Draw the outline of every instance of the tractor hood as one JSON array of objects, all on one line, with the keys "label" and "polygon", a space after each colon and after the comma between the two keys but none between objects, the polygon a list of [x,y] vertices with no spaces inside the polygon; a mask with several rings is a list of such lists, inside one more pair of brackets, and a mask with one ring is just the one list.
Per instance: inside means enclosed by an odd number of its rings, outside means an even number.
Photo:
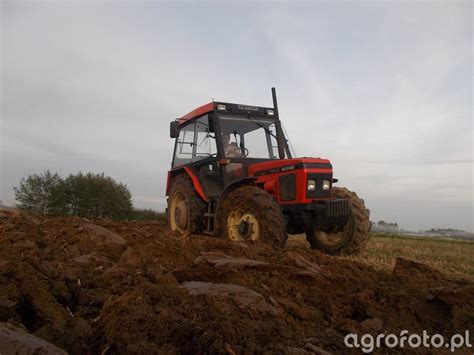
[{"label": "tractor hood", "polygon": [[261,162],[249,165],[248,170],[249,176],[259,176],[278,173],[295,170],[302,169],[324,169],[324,172],[331,173],[332,171],[332,166],[329,160],[325,159],[317,158],[308,158],[296,158],[290,159],[276,160]]}]

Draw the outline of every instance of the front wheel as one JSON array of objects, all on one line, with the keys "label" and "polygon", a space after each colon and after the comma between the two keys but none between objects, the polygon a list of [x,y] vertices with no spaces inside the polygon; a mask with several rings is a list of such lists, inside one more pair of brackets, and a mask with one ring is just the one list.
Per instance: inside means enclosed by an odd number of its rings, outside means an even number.
[{"label": "front wheel", "polygon": [[219,208],[219,224],[222,237],[228,240],[235,241],[251,242],[260,241],[271,244],[275,248],[280,248],[285,245],[287,238],[285,224],[285,220],[279,205],[275,201],[272,196],[265,191],[253,185],[248,185],[236,189],[227,195]]},{"label": "front wheel", "polygon": [[360,252],[365,249],[369,236],[370,225],[369,212],[366,208],[363,200],[358,197],[356,193],[344,188],[334,187],[332,191],[332,197],[343,199],[347,199],[349,203],[350,214],[346,224],[342,231],[332,233],[311,229],[306,232],[307,240],[313,249],[319,249],[328,254],[355,254]]}]

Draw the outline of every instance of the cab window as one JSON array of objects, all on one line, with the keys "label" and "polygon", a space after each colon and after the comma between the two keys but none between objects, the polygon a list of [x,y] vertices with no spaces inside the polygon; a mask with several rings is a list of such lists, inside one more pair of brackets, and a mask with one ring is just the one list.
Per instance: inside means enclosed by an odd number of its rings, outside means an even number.
[{"label": "cab window", "polygon": [[223,146],[226,157],[241,157],[267,159],[275,159],[278,152],[278,145],[276,139],[276,135],[275,120],[266,118],[255,118],[247,117],[222,115],[220,118]]},{"label": "cab window", "polygon": [[211,130],[209,124],[209,120],[207,114],[199,119],[196,123],[196,133],[195,150],[193,156],[193,161],[196,161],[210,157],[217,157],[217,147],[216,143],[215,134]]},{"label": "cab window", "polygon": [[173,163],[173,167],[179,166],[204,159],[210,157],[217,157],[217,148],[215,136],[209,126],[209,120],[207,114],[196,121],[180,128],[179,136],[176,141],[175,152]]},{"label": "cab window", "polygon": [[194,130],[195,122],[192,123],[180,128],[180,132],[176,142],[175,151],[175,156],[173,162],[173,167],[183,165],[191,162],[193,157],[194,135]]}]

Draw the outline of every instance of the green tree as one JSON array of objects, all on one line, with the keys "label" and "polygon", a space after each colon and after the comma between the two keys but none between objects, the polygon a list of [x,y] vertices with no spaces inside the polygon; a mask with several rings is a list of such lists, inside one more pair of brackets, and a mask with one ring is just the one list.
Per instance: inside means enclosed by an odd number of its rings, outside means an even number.
[{"label": "green tree", "polygon": [[24,210],[44,214],[51,213],[53,209],[53,202],[54,198],[53,196],[55,188],[62,183],[62,179],[57,173],[53,174],[48,170],[44,173],[39,175],[36,174],[30,175],[26,178],[21,179],[19,186],[14,188],[15,197],[18,202],[17,207]]},{"label": "green tree", "polygon": [[33,175],[21,181],[19,188],[15,188],[15,192],[20,208],[37,212],[61,215],[70,215],[91,218],[101,217],[115,219],[127,219],[131,217],[133,209],[130,192],[125,184],[117,182],[113,179],[103,174],[81,173],[70,175],[65,179],[61,179],[57,174],[51,175],[49,171],[42,175]]},{"label": "green tree", "polygon": [[130,217],[133,209],[130,193],[126,185],[117,182],[104,174],[80,173],[68,176],[58,188],[56,194],[58,203],[57,206],[62,208],[62,214],[74,215],[78,216],[91,218],[100,217],[116,219],[124,219]]}]

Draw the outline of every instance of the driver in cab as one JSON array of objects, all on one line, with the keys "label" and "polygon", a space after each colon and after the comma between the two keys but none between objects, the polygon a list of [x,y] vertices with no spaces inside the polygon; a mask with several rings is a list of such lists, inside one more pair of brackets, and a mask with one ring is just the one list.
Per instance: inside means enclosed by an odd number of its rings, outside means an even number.
[{"label": "driver in cab", "polygon": [[225,155],[226,157],[235,158],[242,158],[243,156],[241,150],[235,142],[230,143],[230,134],[223,134],[222,137],[223,144]]}]

